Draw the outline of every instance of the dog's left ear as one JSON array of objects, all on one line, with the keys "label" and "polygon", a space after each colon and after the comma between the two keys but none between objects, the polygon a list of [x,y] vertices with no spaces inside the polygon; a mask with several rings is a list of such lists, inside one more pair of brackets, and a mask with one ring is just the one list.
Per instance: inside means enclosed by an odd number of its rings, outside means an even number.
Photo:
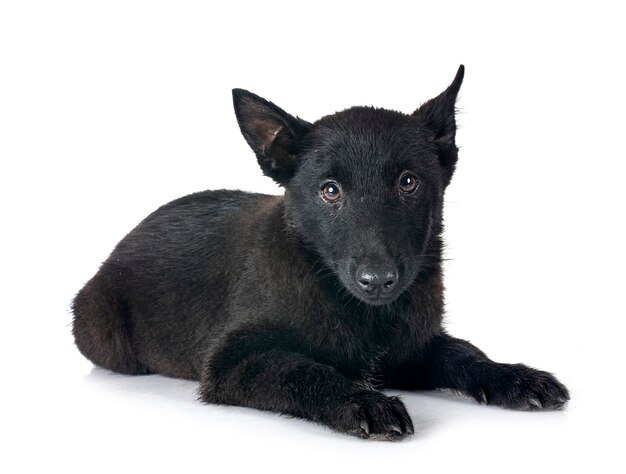
[{"label": "dog's left ear", "polygon": [[263,172],[281,185],[285,185],[294,173],[297,163],[297,155],[299,151],[299,146],[310,125],[308,122],[292,116],[274,104],[248,91],[241,89],[233,89],[233,100],[235,112],[242,134],[255,153],[259,164]]},{"label": "dog's left ear", "polygon": [[447,182],[450,180],[456,164],[458,156],[458,149],[455,142],[456,129],[455,110],[455,105],[458,93],[464,77],[464,66],[461,64],[452,83],[443,93],[420,106],[412,115],[419,122],[419,126],[423,128],[430,134],[430,138],[436,146],[440,162],[446,174]]}]

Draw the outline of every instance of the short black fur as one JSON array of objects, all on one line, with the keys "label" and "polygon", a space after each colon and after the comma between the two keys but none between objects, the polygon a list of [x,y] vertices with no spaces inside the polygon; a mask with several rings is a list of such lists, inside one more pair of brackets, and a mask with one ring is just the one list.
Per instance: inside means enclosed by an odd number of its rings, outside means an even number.
[{"label": "short black fur", "polygon": [[97,273],[76,296],[73,303],[75,340],[80,351],[97,365],[126,374],[159,374],[201,381],[200,396],[204,402],[254,407],[313,420],[340,431],[371,439],[398,439],[414,432],[412,422],[401,400],[378,391],[386,387],[409,389],[451,389],[488,404],[520,409],[558,409],[570,398],[567,389],[551,375],[525,366],[495,363],[468,342],[449,336],[442,328],[443,304],[442,261],[443,197],[457,163],[455,104],[465,69],[461,66],[452,84],[442,94],[420,106],[412,115],[368,107],[355,107],[310,123],[292,116],[270,102],[240,88],[233,91],[235,111],[243,135],[255,153],[263,172],[285,187],[284,197],[225,190],[196,193],[174,201],[152,213],[121,241]]}]

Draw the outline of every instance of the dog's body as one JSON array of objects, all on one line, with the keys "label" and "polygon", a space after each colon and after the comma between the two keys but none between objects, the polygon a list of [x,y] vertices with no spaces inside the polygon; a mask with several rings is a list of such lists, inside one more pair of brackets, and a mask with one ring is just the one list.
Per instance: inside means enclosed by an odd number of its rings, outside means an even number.
[{"label": "dog's body", "polygon": [[450,337],[442,330],[443,294],[441,267],[442,198],[456,165],[454,105],[463,74],[462,66],[453,83],[443,94],[421,106],[412,116],[374,108],[352,108],[310,124],[289,115],[274,105],[246,91],[234,90],[235,109],[244,137],[252,147],[264,172],[286,188],[285,196],[270,196],[233,191],[208,191],[187,196],[159,208],[122,240],[94,277],[74,298],[74,335],[80,351],[97,365],[126,374],[158,373],[201,381],[200,396],[206,402],[248,406],[285,413],[324,423],[337,430],[373,438],[396,439],[414,431],[403,403],[376,390],[381,387],[413,389],[451,388],[483,402],[515,408],[559,408],[569,397],[567,389],[549,374],[525,366],[494,363],[468,342]]}]

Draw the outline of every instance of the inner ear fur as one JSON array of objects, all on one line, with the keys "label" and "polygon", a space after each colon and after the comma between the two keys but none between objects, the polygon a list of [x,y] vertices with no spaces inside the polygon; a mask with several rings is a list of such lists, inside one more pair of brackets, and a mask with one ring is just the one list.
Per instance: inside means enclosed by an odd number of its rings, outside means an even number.
[{"label": "inner ear fur", "polygon": [[280,184],[284,184],[290,179],[294,172],[300,143],[310,124],[303,120],[289,114],[274,104],[248,91],[241,89],[233,89],[233,101],[236,115],[242,134],[255,153],[259,164],[264,173]]}]

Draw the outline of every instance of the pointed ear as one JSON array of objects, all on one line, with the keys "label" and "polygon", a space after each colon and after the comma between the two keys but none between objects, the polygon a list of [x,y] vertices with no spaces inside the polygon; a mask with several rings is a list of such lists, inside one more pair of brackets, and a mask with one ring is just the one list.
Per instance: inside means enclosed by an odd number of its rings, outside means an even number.
[{"label": "pointed ear", "polygon": [[464,66],[461,64],[452,83],[443,93],[420,106],[412,115],[418,121],[419,125],[429,133],[431,139],[437,148],[441,164],[448,173],[448,181],[451,177],[458,157],[458,151],[455,141],[456,130],[455,109],[455,105],[458,93],[464,77]]},{"label": "pointed ear", "polygon": [[242,89],[232,89],[235,113],[242,133],[247,142],[256,154],[258,162],[264,173],[282,185],[286,184],[294,173],[300,143],[310,124],[305,121],[290,115],[274,104],[252,93]]}]

